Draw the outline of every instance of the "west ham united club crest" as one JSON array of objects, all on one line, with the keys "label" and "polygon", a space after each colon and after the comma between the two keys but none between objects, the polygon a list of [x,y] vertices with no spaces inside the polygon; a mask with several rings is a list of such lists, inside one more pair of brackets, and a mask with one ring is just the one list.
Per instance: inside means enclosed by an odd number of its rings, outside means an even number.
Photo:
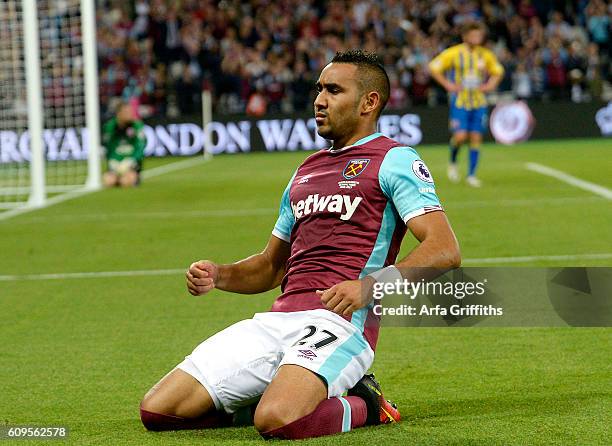
[{"label": "west ham united club crest", "polygon": [[354,178],[361,174],[366,168],[370,161],[370,159],[351,159],[343,170],[343,175],[345,179],[349,180]]}]

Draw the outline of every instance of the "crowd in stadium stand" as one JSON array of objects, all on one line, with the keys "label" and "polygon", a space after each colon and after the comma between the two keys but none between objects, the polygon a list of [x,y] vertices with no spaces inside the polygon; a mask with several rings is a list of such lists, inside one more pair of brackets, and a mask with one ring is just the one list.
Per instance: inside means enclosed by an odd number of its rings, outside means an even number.
[{"label": "crowd in stadium stand", "polygon": [[441,103],[447,99],[430,78],[426,64],[441,50],[459,41],[458,27],[468,20],[483,20],[488,28],[488,44],[507,70],[499,89],[520,98],[551,100],[565,98],[578,102],[602,98],[610,77],[612,4],[602,0],[580,0],[572,2],[549,0],[486,1],[370,0],[342,1],[303,0],[248,1],[228,0],[154,0],[118,1],[98,1],[98,43],[101,75],[100,84],[103,111],[112,108],[113,100],[137,97],[150,113],[160,116],[176,116],[200,112],[201,89],[212,90],[216,111],[223,113],[248,113],[253,115],[304,110],[312,107],[313,85],[319,72],[338,50],[353,47],[379,52],[390,75],[392,90],[388,108],[397,109],[412,105]]}]

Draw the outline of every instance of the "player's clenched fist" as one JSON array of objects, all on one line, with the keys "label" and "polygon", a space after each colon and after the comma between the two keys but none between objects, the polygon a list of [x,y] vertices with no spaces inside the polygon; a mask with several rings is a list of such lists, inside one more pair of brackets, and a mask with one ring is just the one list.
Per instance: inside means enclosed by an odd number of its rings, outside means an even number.
[{"label": "player's clenched fist", "polygon": [[201,260],[191,264],[186,273],[186,278],[188,291],[193,295],[196,296],[205,294],[215,287],[215,283],[218,275],[218,267],[215,263],[205,260]]}]

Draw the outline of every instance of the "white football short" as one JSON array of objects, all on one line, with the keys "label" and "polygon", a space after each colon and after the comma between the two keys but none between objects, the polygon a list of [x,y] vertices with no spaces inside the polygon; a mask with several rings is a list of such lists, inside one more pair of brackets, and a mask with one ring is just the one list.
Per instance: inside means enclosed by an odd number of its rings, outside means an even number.
[{"label": "white football short", "polygon": [[205,387],[215,403],[217,409],[232,413],[240,407],[251,404],[261,396],[272,380],[280,366],[287,364],[299,365],[319,375],[327,384],[329,397],[339,396],[354,386],[370,367],[374,358],[374,353],[360,331],[348,321],[328,310],[318,309],[298,312],[276,312],[256,313],[253,318],[238,322],[205,340],[177,367],[193,376]]}]

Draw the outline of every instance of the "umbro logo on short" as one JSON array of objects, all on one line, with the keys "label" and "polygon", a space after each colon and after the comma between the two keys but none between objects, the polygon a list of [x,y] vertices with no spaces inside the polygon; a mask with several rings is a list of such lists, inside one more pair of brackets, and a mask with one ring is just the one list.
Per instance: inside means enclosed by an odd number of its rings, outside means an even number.
[{"label": "umbro logo on short", "polygon": [[317,355],[311,350],[298,350],[300,353],[308,357],[317,357]]}]

